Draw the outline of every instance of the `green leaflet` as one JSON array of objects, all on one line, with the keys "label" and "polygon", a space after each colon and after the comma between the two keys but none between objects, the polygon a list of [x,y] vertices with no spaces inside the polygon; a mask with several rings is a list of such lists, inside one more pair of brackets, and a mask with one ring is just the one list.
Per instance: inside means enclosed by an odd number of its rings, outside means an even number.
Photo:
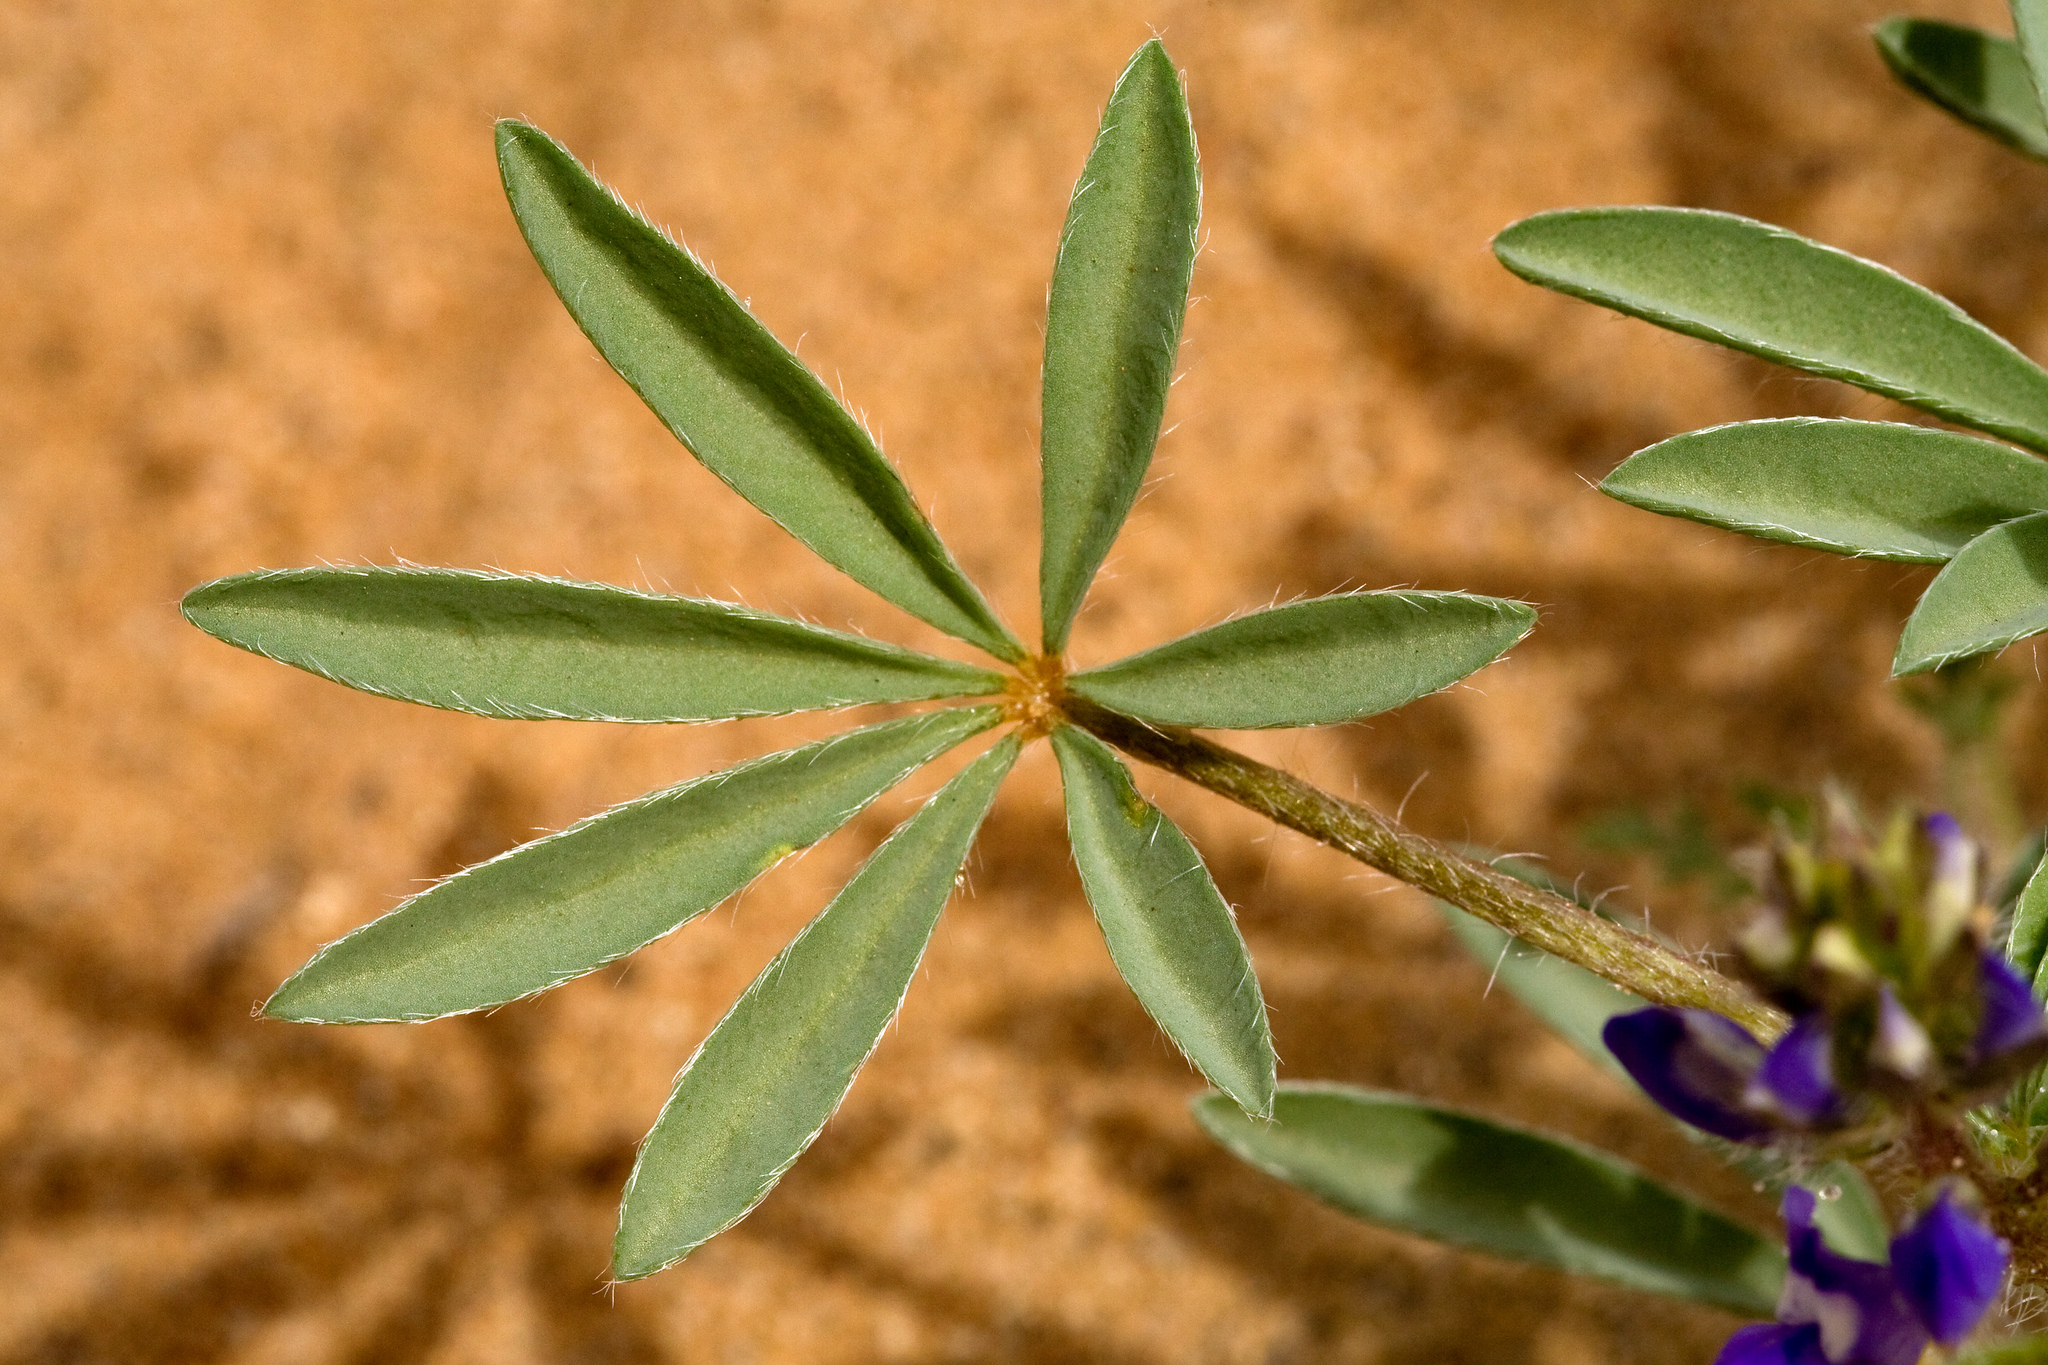
[{"label": "green leaflet", "polygon": [[2037,119],[2048,105],[2048,0],[2011,0],[2009,7],[2016,31],[2017,46],[2026,67],[2034,96],[2034,113]]},{"label": "green leaflet", "polygon": [[1923,672],[1961,658],[1993,651],[2048,629],[2048,513],[2036,513],[1992,528],[1966,545],[1933,580],[1905,624],[1893,663],[1894,677]]},{"label": "green leaflet", "polygon": [[1285,1085],[1280,1090],[1272,1124],[1252,1120],[1216,1095],[1197,1100],[1193,1112],[1210,1134],[1243,1159],[1361,1219],[1429,1238],[1764,1317],[1772,1315],[1784,1273],[1785,1257],[1778,1244],[1698,1204],[1613,1157],[1564,1140],[1389,1094],[1329,1085]]},{"label": "green leaflet", "polygon": [[1442,689],[1497,659],[1532,628],[1537,614],[1527,604],[1458,593],[1382,590],[1313,599],[1240,617],[1068,679],[1071,690],[1103,705],[1152,722],[1224,729],[1243,729],[1333,724],[1379,713]]},{"label": "green leaflet", "polygon": [[1843,1255],[1875,1262],[1888,1262],[1891,1229],[1883,1207],[1869,1181],[1858,1168],[1844,1160],[1835,1160],[1814,1168],[1794,1182],[1814,1192],[1820,1199],[1815,1208],[1815,1224],[1827,1244]]},{"label": "green leaflet", "polygon": [[1648,447],[1623,462],[1600,486],[1602,492],[1632,505],[1764,538],[1846,554],[1913,562],[1944,562],[1990,526],[2048,507],[2048,463],[2004,445],[1932,428],[1896,423],[1795,418],[1737,423],[1688,433]]},{"label": "green leaflet", "polygon": [[1440,900],[1437,907],[1463,946],[1492,974],[1491,984],[1505,988],[1582,1054],[1626,1080],[1626,1073],[1603,1043],[1601,1032],[1608,1018],[1647,1007],[1648,1003],[1589,971],[1514,939],[1506,932]]},{"label": "green leaflet", "polygon": [[1071,621],[1138,492],[1154,450],[1172,377],[1191,277],[1200,207],[1200,185],[1194,138],[1180,79],[1156,38],[1137,51],[1119,80],[1071,202],[1049,293],[1042,394],[1042,523],[1041,598],[1044,650],[1055,655],[1064,648]]},{"label": "green leaflet", "polygon": [[2026,884],[2013,910],[2006,955],[2020,975],[2032,984],[2037,995],[2048,994],[2048,925],[2048,857],[2044,857]]},{"label": "green leaflet", "polygon": [[1804,370],[1849,382],[2037,449],[2048,449],[2048,373],[1952,304],[1884,267],[1756,221],[1718,212],[1657,206],[1563,210],[1537,215],[1507,227],[1494,240],[1495,254],[1508,269],[1530,281],[1692,335]]},{"label": "green leaflet", "polygon": [[367,1022],[427,1019],[501,1004],[579,976],[663,936],[737,892],[780,859],[823,838],[912,771],[1001,719],[994,706],[948,710],[887,722],[752,761],[627,803],[437,884],[381,918],[326,947],[280,987],[264,1008],[270,1016],[304,1022]]},{"label": "green leaflet", "polygon": [[2048,129],[2019,44],[1974,28],[1928,19],[1896,17],[1877,24],[1871,32],[1882,58],[1902,83],[1958,117],[2018,151],[2037,158],[2048,159]]},{"label": "green leaflet", "polygon": [[1258,980],[1230,909],[1185,834],[1137,792],[1127,768],[1098,740],[1069,726],[1051,735],[1065,791],[1069,837],[1086,892],[1118,970],[1150,1015],[1205,1077],[1246,1111],[1263,1117],[1271,1112],[1277,1066]]},{"label": "green leaflet", "polygon": [[975,761],[892,835],[835,898],[759,975],[691,1058],[643,1146],[625,1191],[614,1252],[614,1272],[619,1279],[640,1278],[669,1266],[752,1210],[821,1130],[898,1009],[984,815],[1021,745],[1013,735]]},{"label": "green leaflet", "polygon": [[530,125],[507,119],[497,125],[499,164],[508,198],[528,245],[569,311],[604,357],[707,468],[829,562],[911,614],[1007,660],[1021,659],[1024,651],[961,572],[891,465],[826,388],[698,261],[587,173],[564,148]]},{"label": "green leaflet", "polygon": [[256,572],[210,582],[186,594],[182,611],[193,624],[229,643],[377,695],[494,717],[646,721],[692,721],[999,692],[1004,679],[990,671],[724,603],[650,595],[610,586],[466,571],[391,567],[345,567]]}]

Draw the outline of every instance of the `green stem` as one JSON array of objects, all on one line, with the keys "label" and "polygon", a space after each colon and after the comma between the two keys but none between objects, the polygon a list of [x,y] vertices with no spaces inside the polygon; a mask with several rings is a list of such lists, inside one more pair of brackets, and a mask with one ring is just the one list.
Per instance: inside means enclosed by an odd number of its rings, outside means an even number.
[{"label": "green stem", "polygon": [[1654,940],[1605,919],[1556,894],[1537,888],[1401,827],[1367,807],[1341,798],[1184,729],[1145,724],[1069,693],[1058,697],[1059,712],[1068,720],[1132,756],[1181,777],[1459,907],[1535,947],[1576,964],[1655,1004],[1712,1010],[1738,1022],[1767,1042],[1786,1029],[1787,1018],[1734,980],[1679,955]]}]

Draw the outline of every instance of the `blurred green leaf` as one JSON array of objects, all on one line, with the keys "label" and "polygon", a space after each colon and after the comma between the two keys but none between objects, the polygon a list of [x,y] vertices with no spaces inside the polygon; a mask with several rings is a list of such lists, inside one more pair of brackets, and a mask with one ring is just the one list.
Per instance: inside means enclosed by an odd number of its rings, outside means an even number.
[{"label": "blurred green leaf", "polygon": [[1796,418],[1739,423],[1688,433],[1648,447],[1623,462],[1600,484],[1601,492],[1635,506],[1761,537],[1845,554],[1913,562],[1944,562],[1991,525],[2048,508],[2048,462],[1999,444],[1941,430],[1896,423]]},{"label": "blurred green leaf", "polygon": [[2048,858],[2044,858],[2028,880],[2014,907],[2006,954],[2020,975],[2032,984],[2037,995],[2048,996],[2048,948]]},{"label": "blurred green leaf", "polygon": [[1715,902],[1726,904],[1754,892],[1749,879],[1731,863],[1702,813],[1688,800],[1683,800],[1666,816],[1655,815],[1640,805],[1628,804],[1604,810],[1585,821],[1578,830],[1580,841],[1596,850],[1641,855],[1654,861],[1661,880],[1668,886],[1681,886],[1702,879]]},{"label": "blurred green leaf", "polygon": [[2010,0],[2009,10],[2015,27],[2018,49],[2029,77],[2034,97],[2034,113],[2038,119],[2048,105],[2048,3],[2043,0]]},{"label": "blurred green leaf", "polygon": [[1006,660],[1022,659],[1024,651],[961,571],[871,438],[819,381],[698,261],[587,173],[564,148],[535,127],[508,119],[498,123],[498,155],[504,187],[527,243],[566,307],[601,353],[670,429],[712,472],[829,562],[901,608]]},{"label": "blurred green leaf", "polygon": [[2048,629],[2048,513],[2037,513],[1990,529],[1968,544],[1932,581],[1906,623],[1892,664],[1895,677],[1921,672],[1970,656],[1991,652]]},{"label": "blurred green leaf", "polygon": [[1069,837],[1085,888],[1117,968],[1150,1015],[1205,1077],[1245,1110],[1261,1116],[1270,1113],[1277,1069],[1259,984],[1230,909],[1185,834],[1137,792],[1127,768],[1098,740],[1068,726],[1051,735],[1065,790]]},{"label": "blurred green leaf", "polygon": [[1891,1227],[1873,1187],[1858,1168],[1844,1160],[1833,1160],[1805,1172],[1794,1182],[1817,1194],[1814,1221],[1829,1246],[1844,1255],[1877,1263],[1889,1262]]},{"label": "blurred green leaf", "polygon": [[1871,34],[1883,59],[1901,82],[1949,112],[2018,151],[2037,158],[2048,159],[2048,128],[2020,48],[2014,41],[1973,28],[1923,18],[1897,17],[1876,24]]},{"label": "blurred green leaf", "polygon": [[892,835],[824,910],[765,968],[691,1058],[643,1146],[626,1188],[614,1250],[614,1274],[621,1279],[640,1278],[671,1265],[751,1211],[820,1132],[898,1009],[997,787],[1015,759],[1021,743],[1013,734],[965,769]]},{"label": "blurred green leaf", "polygon": [[2020,680],[1996,666],[1994,660],[1979,656],[1959,661],[1902,681],[1894,695],[1933,726],[1940,736],[1945,750],[1951,753],[1996,739],[2005,718],[2007,704],[2020,689]]},{"label": "blurred green leaf", "polygon": [[228,643],[377,695],[494,717],[638,721],[693,721],[1000,692],[1005,679],[991,671],[724,603],[645,594],[611,586],[466,571],[391,567],[347,567],[264,571],[213,581],[187,593],[182,611],[193,624]]},{"label": "blurred green leaf", "polygon": [[1989,1343],[1961,1351],[1956,1357],[1956,1365],[2048,1365],[2048,1335],[2028,1335]]},{"label": "blurred green leaf", "polygon": [[1071,690],[1104,706],[1153,722],[1223,729],[1245,729],[1333,724],[1383,712],[1448,686],[1498,658],[1532,629],[1537,613],[1524,603],[1446,592],[1382,591],[1317,598],[1247,615],[1068,679]]},{"label": "blurred green leaf", "polygon": [[1196,1101],[1195,1114],[1210,1134],[1243,1159],[1353,1215],[1401,1231],[1660,1293],[1699,1300],[1753,1316],[1772,1316],[1786,1262],[1778,1243],[1692,1201],[1613,1157],[1564,1140],[1431,1105],[1403,1096],[1335,1086],[1282,1085],[1271,1124],[1251,1119],[1217,1095]]},{"label": "blurred green leaf", "polygon": [[1996,882],[1991,903],[1994,909],[2009,917],[2016,912],[2017,902],[2048,852],[2048,828],[2036,827],[2025,834],[2011,854]]},{"label": "blurred green leaf", "polygon": [[1652,207],[1618,207],[1550,211],[1511,225],[1494,239],[1494,252],[1506,267],[1527,280],[1695,336],[1816,374],[1849,382],[2036,449],[2048,449],[2048,373],[1946,300],[1879,265],[1753,220],[1705,210]]},{"label": "blurred green leaf", "polygon": [[274,1017],[306,1022],[366,1022],[426,1019],[498,1005],[579,976],[665,935],[735,893],[781,859],[825,837],[912,771],[1001,719],[998,707],[952,709],[888,722],[762,758],[633,801],[448,879],[327,947],[282,985],[263,1009]]},{"label": "blurred green leaf", "polygon": [[1071,201],[1049,294],[1043,373],[1041,598],[1044,650],[1055,655],[1064,648],[1071,621],[1138,492],[1154,450],[1173,373],[1194,260],[1201,193],[1194,137],[1179,76],[1156,38],[1137,51],[1118,82]]},{"label": "blurred green leaf", "polygon": [[1591,972],[1516,940],[1505,932],[1445,902],[1437,901],[1436,906],[1464,947],[1493,974],[1491,984],[1506,989],[1586,1057],[1626,1080],[1627,1074],[1607,1048],[1600,1033],[1611,1016],[1646,1008],[1648,1003]]}]

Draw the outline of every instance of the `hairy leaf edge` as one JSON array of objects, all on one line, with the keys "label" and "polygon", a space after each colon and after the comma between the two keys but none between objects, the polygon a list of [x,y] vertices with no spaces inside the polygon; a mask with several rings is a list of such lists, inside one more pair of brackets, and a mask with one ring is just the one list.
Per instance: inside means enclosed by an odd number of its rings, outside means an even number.
[{"label": "hairy leaf edge", "polygon": [[[963,678],[963,691],[920,699],[939,700],[997,695],[1007,684],[1002,674],[903,646],[726,601],[655,593],[618,585],[534,574],[460,568],[401,565],[315,565],[311,571],[366,577],[389,573],[460,576],[488,582],[530,582],[623,594],[653,602],[707,606],[740,618],[778,626],[793,626],[840,642],[878,650],[908,662],[939,665],[942,670],[980,675],[971,683]],[[195,627],[220,642],[368,695],[493,719],[552,720],[622,724],[711,724],[720,719],[746,719],[797,713],[773,710],[747,711],[715,719],[683,717],[653,719],[562,713],[541,708],[494,705],[488,702],[455,705],[348,678],[311,661],[289,660],[251,641],[242,640],[210,627],[195,617],[195,598],[224,585],[301,575],[310,570],[304,567],[261,569],[210,580],[189,590],[180,601],[180,614]],[[898,704],[894,702],[834,701],[811,710],[840,711],[856,706]]]},{"label": "hairy leaf edge", "polygon": [[[539,996],[630,955],[689,925],[689,920],[640,943],[507,1001],[444,1013],[371,1017],[367,1016],[323,1017],[272,1013],[271,1006],[293,982],[353,938],[443,886],[576,833],[618,811],[669,798],[698,787],[716,785],[811,745],[764,755],[620,803],[454,873],[322,947],[276,989],[256,1013],[284,1022],[324,1025],[419,1023],[491,1011]],[[957,708],[963,720],[974,715],[976,723],[959,736],[945,753],[1000,724],[1003,712],[996,706]],[[915,772],[942,757],[913,764],[859,806],[847,813],[839,828]],[[756,879],[790,859],[800,857],[814,844],[788,852],[758,869]],[[820,748],[846,738],[849,732],[818,742]],[[690,918],[699,918],[715,905]]]},{"label": "hairy leaf edge", "polygon": [[[622,1273],[615,1263],[613,1267],[613,1282],[627,1282],[648,1277],[677,1265],[701,1247],[736,1226],[760,1206],[788,1172],[815,1141],[836,1114],[866,1065],[889,1032],[889,1025],[899,1017],[910,988],[915,983],[917,972],[913,971],[882,1029],[850,1073],[847,1087],[832,1105],[824,1120],[804,1138],[788,1158],[765,1177],[761,1191],[753,1201],[720,1226],[659,1264]],[[677,1073],[671,1085],[671,1101],[675,1089],[694,1065],[710,1041],[747,999],[755,994],[797,942],[806,936],[823,913],[822,909],[784,945],[706,1034]],[[1024,746],[1021,737],[1012,733],[978,758],[975,763],[992,762],[995,773],[989,780],[989,795],[976,822],[975,834],[970,837],[967,856],[971,858],[975,839],[993,801],[995,793]],[[624,1209],[641,1174],[646,1138],[643,1137],[633,1168],[622,1191],[620,1205],[622,1228]],[[891,839],[920,814],[924,806],[892,831]],[[660,1113],[649,1129],[648,1136],[659,1126],[661,1116],[667,1113],[668,1104],[666,1100]],[[956,872],[954,893],[959,889],[960,873]]]}]

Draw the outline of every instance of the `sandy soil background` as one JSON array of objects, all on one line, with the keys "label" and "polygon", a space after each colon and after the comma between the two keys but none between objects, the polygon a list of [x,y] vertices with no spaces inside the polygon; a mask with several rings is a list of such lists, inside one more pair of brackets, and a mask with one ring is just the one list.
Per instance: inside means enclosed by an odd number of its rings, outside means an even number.
[{"label": "sandy soil background", "polygon": [[[1535,850],[1706,938],[1702,903],[1580,838],[1602,810],[1690,802],[1738,833],[1737,785],[1847,779],[1877,798],[1936,792],[1929,738],[1881,682],[1892,638],[1926,573],[1774,549],[1608,504],[1586,486],[1634,447],[1682,428],[1759,415],[1891,410],[1522,286],[1491,262],[1489,235],[1521,214],[1564,204],[1653,201],[1739,210],[1874,256],[1945,292],[2036,355],[2048,352],[2048,177],[1892,87],[1863,34],[1880,0],[1525,0],[1034,3],[278,4],[0,3],[0,904],[0,1357],[10,1361],[1706,1362],[1732,1319],[1359,1228],[1220,1155],[1184,1113],[1196,1083],[1113,976],[1064,850],[1051,760],[1034,751],[1006,790],[900,1021],[819,1143],[754,1217],[672,1273],[601,1293],[617,1189],[675,1070],[728,1002],[908,806],[907,792],[690,930],[537,1002],[438,1025],[324,1031],[253,1021],[248,1008],[315,947],[439,875],[618,800],[841,725],[840,717],[671,730],[489,722],[366,698],[210,642],[177,619],[179,593],[220,573],[329,560],[491,565],[728,597],[951,651],[799,549],[686,457],[588,348],[526,256],[495,184],[489,120],[529,115],[697,248],[875,427],[961,558],[1015,623],[1034,618],[1037,354],[1045,284],[1067,195],[1116,71],[1155,25],[1187,73],[1207,174],[1206,249],[1158,471],[1080,625],[1076,657],[1098,661],[1279,596],[1402,583],[1528,597],[1546,611],[1536,637],[1473,684],[1358,728],[1246,739],[1245,747],[1392,808],[1429,833]],[[1496,994],[1419,899],[1195,792],[1151,785],[1208,850],[1262,968],[1287,1076],[1401,1087],[1604,1142],[1749,1217],[1770,1212]],[[2029,695],[2014,720],[2027,810],[2045,810],[2041,709]],[[1998,25],[1996,0],[1942,0],[1924,10]]]}]

